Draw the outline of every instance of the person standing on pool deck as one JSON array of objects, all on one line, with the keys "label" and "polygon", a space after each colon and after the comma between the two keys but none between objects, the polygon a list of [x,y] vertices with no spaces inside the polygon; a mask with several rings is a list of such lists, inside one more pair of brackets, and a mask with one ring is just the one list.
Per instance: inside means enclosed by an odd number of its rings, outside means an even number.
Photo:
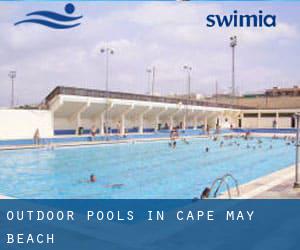
[{"label": "person standing on pool deck", "polygon": [[91,128],[91,140],[94,140],[97,132],[96,126],[94,124]]},{"label": "person standing on pool deck", "polygon": [[35,132],[33,137],[34,143],[35,145],[39,145],[40,143],[40,133],[38,127]]},{"label": "person standing on pool deck", "polygon": [[122,122],[118,121],[117,126],[117,132],[120,136],[121,134],[121,123]]},{"label": "person standing on pool deck", "polygon": [[277,121],[275,120],[274,119],[272,125],[273,129],[276,129],[277,127]]}]

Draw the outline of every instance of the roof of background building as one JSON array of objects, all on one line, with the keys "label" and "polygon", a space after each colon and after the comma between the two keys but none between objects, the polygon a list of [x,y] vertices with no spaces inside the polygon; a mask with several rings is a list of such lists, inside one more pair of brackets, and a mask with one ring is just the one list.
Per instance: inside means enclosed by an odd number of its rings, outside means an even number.
[{"label": "roof of background building", "polygon": [[58,86],[45,98],[46,104],[50,102],[55,96],[60,95],[66,95],[83,96],[90,97],[107,98],[124,99],[128,100],[145,101],[154,102],[169,103],[173,103],[177,104],[181,103],[185,105],[205,106],[214,107],[245,109],[250,108],[250,107],[238,105],[230,104],[217,103],[213,103],[205,101],[195,100],[189,100],[181,98],[165,97],[139,94],[120,92],[105,91],[99,90],[79,88]]}]

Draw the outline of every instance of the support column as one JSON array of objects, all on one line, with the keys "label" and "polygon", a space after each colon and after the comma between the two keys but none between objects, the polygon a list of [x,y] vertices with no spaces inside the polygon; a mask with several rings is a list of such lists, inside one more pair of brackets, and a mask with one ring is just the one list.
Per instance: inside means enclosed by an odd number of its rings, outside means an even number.
[{"label": "support column", "polygon": [[152,110],[152,107],[149,107],[146,109],[140,114],[139,119],[139,133],[143,134],[144,132],[144,119],[146,114]]},{"label": "support column", "polygon": [[260,128],[261,120],[261,114],[262,113],[258,112],[258,118],[257,123],[257,127]]},{"label": "support column", "polygon": [[155,117],[155,124],[156,122],[155,127],[155,132],[159,131],[158,130],[158,125],[160,121],[159,119],[162,114],[168,110],[168,108],[165,108],[165,109],[159,112]]},{"label": "support column", "polygon": [[208,121],[207,116],[205,116],[204,119],[204,130],[207,131]]},{"label": "support column", "polygon": [[155,130],[157,133],[158,129],[159,119],[159,115],[156,115],[155,120]]},{"label": "support column", "polygon": [[[106,133],[104,130],[104,134],[108,134],[107,135],[112,133],[112,120],[110,119],[111,117],[109,115],[110,111],[113,109],[114,105],[115,104],[109,101],[107,101],[105,109],[103,113],[104,117],[103,121],[105,121],[102,123],[105,123],[106,131]],[[109,128],[110,126],[110,130],[109,132]]]},{"label": "support column", "polygon": [[195,116],[193,120],[193,129],[196,130],[197,128],[197,122],[198,120],[196,116]]},{"label": "support column", "polygon": [[183,128],[181,128],[185,130],[186,128],[186,115],[184,115],[183,120]]},{"label": "support column", "polygon": [[100,116],[100,123],[99,130],[101,131],[99,131],[101,135],[104,135],[104,114],[106,113],[102,112]]},{"label": "support column", "polygon": [[275,117],[276,124],[275,128],[278,129],[279,127],[279,114],[280,113],[276,112],[276,119]]},{"label": "support column", "polygon": [[82,106],[79,110],[79,111],[74,113],[71,117],[70,119],[72,122],[75,118],[76,124],[76,129],[75,127],[76,133],[77,134],[79,134],[79,130],[78,129],[81,125],[81,114],[90,106],[90,102],[88,102]]},{"label": "support column", "polygon": [[143,134],[144,126],[144,116],[142,113],[139,117],[139,133]]},{"label": "support column", "polygon": [[123,134],[121,135],[125,134],[125,120],[126,122],[125,114],[122,114],[121,117],[121,123],[120,134]]},{"label": "support column", "polygon": [[170,130],[172,130],[174,126],[174,120],[172,115],[170,118]]},{"label": "support column", "polygon": [[78,112],[76,116],[76,133],[78,136],[79,132],[79,127],[81,127],[81,112]]},{"label": "support column", "polygon": [[120,134],[123,135],[125,134],[126,124],[126,115],[131,111],[134,109],[134,105],[131,105],[128,109],[121,114],[121,123]]},{"label": "support column", "polygon": [[242,113],[240,114],[241,124],[241,128],[243,128],[244,120],[244,113]]}]

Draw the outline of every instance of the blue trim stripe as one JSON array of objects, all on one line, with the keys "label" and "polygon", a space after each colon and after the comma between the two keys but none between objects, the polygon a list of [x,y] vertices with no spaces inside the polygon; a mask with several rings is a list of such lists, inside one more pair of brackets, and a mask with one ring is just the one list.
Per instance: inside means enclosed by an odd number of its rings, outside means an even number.
[{"label": "blue trim stripe", "polygon": [[[188,2],[299,2],[300,0],[188,0],[190,1],[185,1]],[[178,0],[92,0],[88,2],[175,2]],[[0,0],[0,2],[46,2],[67,2],[64,0]],[[74,0],[71,2],[87,2],[87,0]]]},{"label": "blue trim stripe", "polygon": [[[155,129],[144,129],[149,133],[143,134],[130,134],[130,133],[125,136],[120,136],[116,134],[108,136],[98,136],[92,137],[89,135],[89,130],[85,130],[84,133],[88,136],[77,136],[65,138],[66,137],[46,138],[41,139],[41,144],[46,145],[52,143],[66,143],[79,142],[100,141],[108,141],[106,140],[112,141],[128,139],[163,138],[169,138],[170,130],[160,130],[159,132],[153,133]],[[295,133],[297,129],[273,129],[263,128],[261,129],[232,129],[234,130],[226,129],[222,130],[221,133],[239,132],[240,133],[250,132],[263,133]],[[17,140],[0,140],[0,146],[20,146],[33,145],[34,141],[31,139],[19,139]],[[204,133],[202,129],[192,130],[194,129],[188,129],[186,130],[179,130],[180,136],[192,136],[203,135]],[[56,130],[56,135],[73,135],[75,132],[75,130]],[[214,134],[215,130],[211,130],[211,134]]]}]

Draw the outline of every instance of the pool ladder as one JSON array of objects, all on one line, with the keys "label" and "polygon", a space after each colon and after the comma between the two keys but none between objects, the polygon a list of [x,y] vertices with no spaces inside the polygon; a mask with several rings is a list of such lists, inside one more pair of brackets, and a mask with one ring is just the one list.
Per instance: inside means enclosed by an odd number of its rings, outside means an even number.
[{"label": "pool ladder", "polygon": [[217,187],[214,192],[213,195],[214,198],[216,198],[223,184],[227,185],[226,186],[227,191],[229,199],[233,198],[232,197],[230,187],[227,180],[229,178],[233,180],[234,181],[237,194],[237,196],[241,196],[240,195],[239,185],[238,182],[236,178],[234,178],[232,174],[227,173],[221,177],[216,178],[212,184],[210,190],[213,191],[215,187]]}]

